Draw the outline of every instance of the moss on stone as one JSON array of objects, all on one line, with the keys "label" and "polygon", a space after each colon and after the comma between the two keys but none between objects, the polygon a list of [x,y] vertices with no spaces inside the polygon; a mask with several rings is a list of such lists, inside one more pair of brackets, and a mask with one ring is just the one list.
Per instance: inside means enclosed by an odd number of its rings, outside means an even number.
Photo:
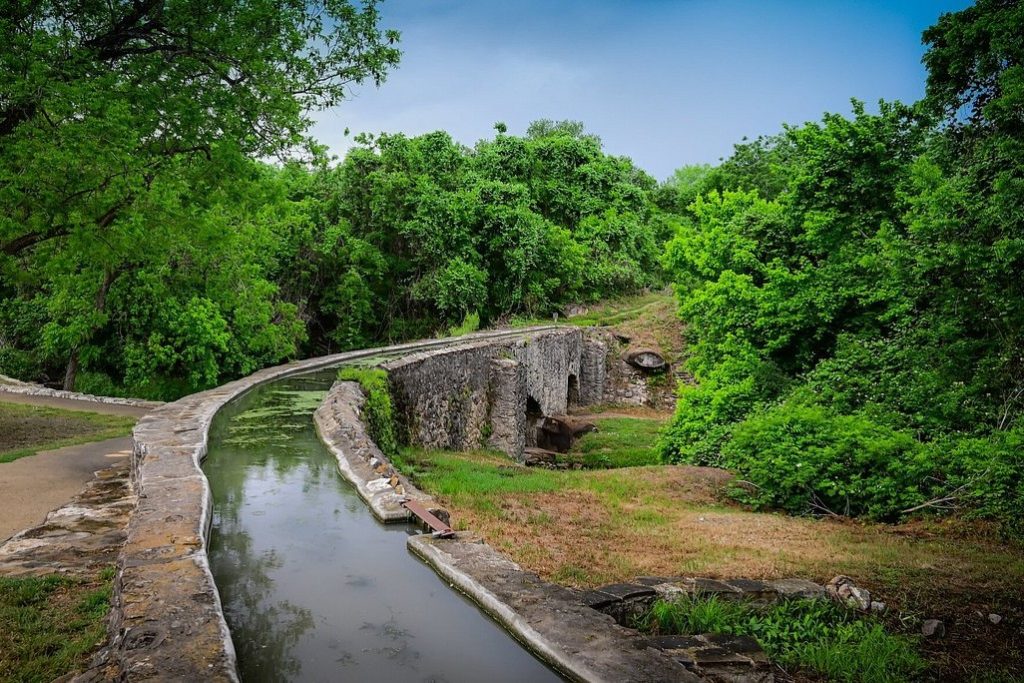
[{"label": "moss on stone", "polygon": [[346,367],[340,370],[338,378],[344,381],[354,381],[359,383],[367,399],[363,407],[364,419],[371,438],[385,455],[392,457],[398,453],[397,431],[394,418],[391,394],[387,371],[377,368]]}]

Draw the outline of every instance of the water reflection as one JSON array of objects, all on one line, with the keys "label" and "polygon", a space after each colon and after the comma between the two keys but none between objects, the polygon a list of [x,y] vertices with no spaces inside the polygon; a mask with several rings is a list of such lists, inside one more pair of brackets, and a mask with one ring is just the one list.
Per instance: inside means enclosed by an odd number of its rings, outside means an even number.
[{"label": "water reflection", "polygon": [[213,491],[214,513],[210,544],[211,564],[238,654],[240,674],[245,681],[317,680],[411,681],[543,681],[559,679],[468,602],[405,551],[406,527],[378,524],[355,493],[338,475],[334,458],[318,443],[310,416],[329,385],[331,373],[314,378],[282,380],[248,394],[221,411],[211,429],[209,455],[204,467]]}]

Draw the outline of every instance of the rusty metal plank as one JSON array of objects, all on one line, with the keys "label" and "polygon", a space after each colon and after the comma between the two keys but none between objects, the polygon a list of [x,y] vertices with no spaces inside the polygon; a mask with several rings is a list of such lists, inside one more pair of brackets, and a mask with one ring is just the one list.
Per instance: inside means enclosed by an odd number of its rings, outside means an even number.
[{"label": "rusty metal plank", "polygon": [[425,523],[440,537],[448,537],[455,534],[452,528],[430,512],[423,504],[416,500],[410,499],[405,499],[401,504]]}]

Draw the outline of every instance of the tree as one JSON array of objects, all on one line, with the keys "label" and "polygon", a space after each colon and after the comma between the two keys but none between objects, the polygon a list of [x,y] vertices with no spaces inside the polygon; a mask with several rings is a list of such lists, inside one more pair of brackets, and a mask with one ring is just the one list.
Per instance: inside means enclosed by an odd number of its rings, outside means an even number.
[{"label": "tree", "polygon": [[[399,58],[396,32],[379,30],[376,0],[358,6],[344,0],[250,0],[246,1],[80,0],[69,2],[8,2],[0,20],[0,73],[0,232],[0,272],[8,283],[43,274],[37,264],[72,244],[78,252],[66,276],[85,279],[74,296],[92,306],[74,305],[78,322],[51,336],[55,351],[62,346],[68,358],[65,387],[73,387],[81,348],[103,323],[110,288],[135,266],[138,236],[130,225],[161,202],[151,195],[164,177],[213,160],[286,154],[313,147],[305,136],[310,110],[337,104],[352,84],[381,81]],[[146,223],[146,230],[159,233],[158,210]],[[7,286],[0,295],[14,294]]]}]

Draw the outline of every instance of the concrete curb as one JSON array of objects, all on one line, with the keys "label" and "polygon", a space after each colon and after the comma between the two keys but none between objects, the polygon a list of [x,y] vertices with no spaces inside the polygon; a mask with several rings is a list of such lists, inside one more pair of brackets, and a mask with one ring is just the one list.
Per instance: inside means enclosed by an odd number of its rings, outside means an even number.
[{"label": "concrete curb", "polygon": [[461,533],[456,539],[435,539],[428,535],[409,536],[407,547],[450,584],[471,599],[540,658],[570,680],[585,683],[697,682],[701,679],[661,652],[647,647],[639,635],[619,626],[608,616],[583,605],[577,594],[568,589],[541,581],[536,575],[526,572],[506,557],[483,542]]},{"label": "concrete curb", "polygon": [[[461,570],[433,545],[427,542],[425,536],[409,536],[407,543],[409,550],[422,560],[453,587],[468,597],[542,660],[570,680],[583,682],[603,680],[582,662],[576,661],[568,654],[553,646],[521,616],[469,574]],[[519,570],[518,566],[509,562],[515,570]]]},{"label": "concrete curb", "polygon": [[390,484],[389,477],[380,475],[371,467],[370,462],[375,459],[390,466],[389,461],[368,435],[360,414],[365,397],[357,382],[336,382],[323,402],[314,414],[314,425],[320,439],[337,460],[339,471],[350,482],[378,520],[385,523],[409,521],[411,514],[401,504],[402,499],[411,498],[418,500],[428,507],[436,505],[433,498],[416,488],[404,477],[399,476],[404,493],[397,492]]}]

